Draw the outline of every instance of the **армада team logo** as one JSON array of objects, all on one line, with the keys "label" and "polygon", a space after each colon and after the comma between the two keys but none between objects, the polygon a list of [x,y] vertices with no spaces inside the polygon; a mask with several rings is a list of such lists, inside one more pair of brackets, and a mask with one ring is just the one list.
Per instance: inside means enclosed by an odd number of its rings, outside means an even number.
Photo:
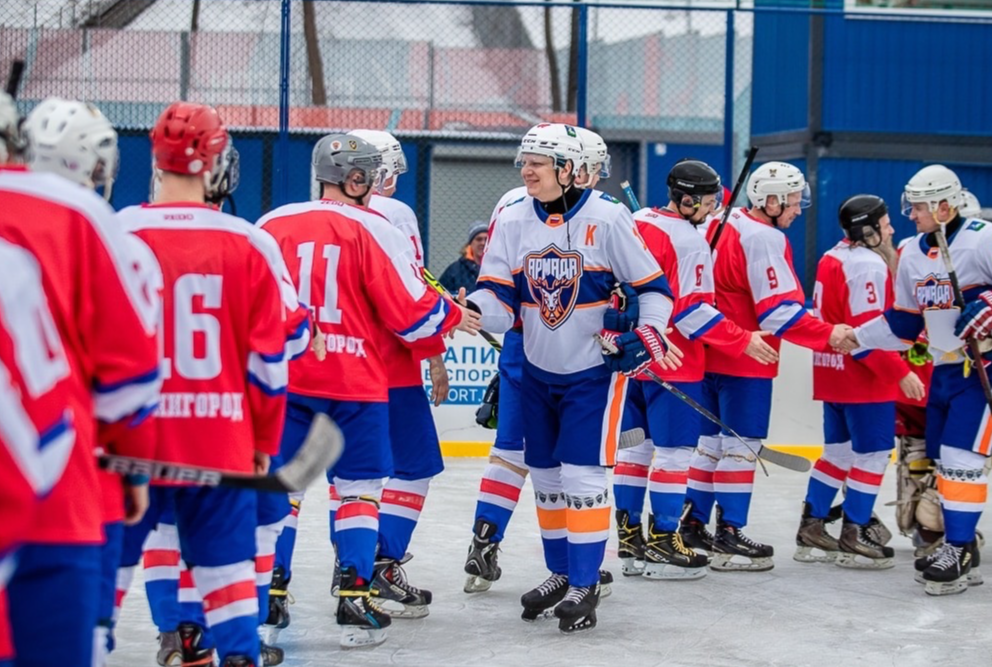
[{"label": "\u0430\u0440\u043c\u0430\u0434\u0430 team logo", "polygon": [[576,305],[579,288],[579,282],[583,271],[581,254],[575,251],[563,251],[553,244],[537,252],[527,254],[524,258],[523,266],[531,297],[539,307],[541,317],[547,327],[554,330],[567,320]]}]

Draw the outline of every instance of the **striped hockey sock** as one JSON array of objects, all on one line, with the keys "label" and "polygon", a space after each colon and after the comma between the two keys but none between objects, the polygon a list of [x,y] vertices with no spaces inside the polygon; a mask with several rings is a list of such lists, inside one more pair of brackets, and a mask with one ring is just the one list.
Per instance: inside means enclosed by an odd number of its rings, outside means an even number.
[{"label": "striped hockey sock", "polygon": [[945,538],[948,543],[960,546],[969,543],[975,539],[977,525],[987,499],[988,479],[984,471],[985,460],[983,456],[974,452],[949,447],[942,444],[940,451],[940,461],[938,467],[937,488],[940,495],[945,528]]},{"label": "striped hockey sock", "polygon": [[192,572],[196,587],[202,599],[206,622],[216,643],[217,651],[222,660],[228,656],[245,655],[259,663],[260,644],[257,630],[259,613],[257,593],[255,583],[255,567],[253,561],[249,560],[233,564],[213,567],[196,566]]},{"label": "striped hockey sock", "polygon": [[854,461],[847,478],[847,491],[843,506],[845,515],[849,521],[862,525],[867,524],[871,517],[875,501],[882,483],[884,473],[892,452],[887,450],[871,453],[855,454]]},{"label": "striped hockey sock", "polygon": [[372,578],[379,531],[379,504],[382,491],[382,482],[378,480],[343,480],[335,477],[334,484],[335,493],[340,497],[340,504],[335,513],[332,500],[333,532],[332,537],[342,571],[349,567],[354,567],[358,577],[368,582]]},{"label": "striped hockey sock", "polygon": [[149,535],[146,541],[143,556],[144,579],[147,598],[153,622],[161,633],[175,631],[181,620],[178,593],[179,593],[180,559],[178,534],[175,525],[160,523]]},{"label": "striped hockey sock", "polygon": [[264,623],[268,616],[268,601],[276,555],[276,545],[284,523],[282,521],[275,523],[256,527],[256,551],[255,564],[256,586],[259,608],[259,624]]},{"label": "striped hockey sock", "polygon": [[562,485],[566,492],[565,498],[568,551],[568,571],[569,585],[578,587],[591,586],[599,582],[599,569],[602,564],[611,523],[611,509],[605,469],[597,466],[581,466],[562,464]]},{"label": "striped hockey sock", "polygon": [[492,541],[498,542],[503,540],[505,532],[519,499],[526,477],[502,465],[490,462],[485,468],[480,485],[475,515],[475,521],[482,519],[492,523],[496,526],[496,530],[491,537]]},{"label": "striped hockey sock", "polygon": [[[727,524],[739,528],[746,526],[753,489],[754,478],[757,463],[755,455],[736,439],[728,437],[723,440],[723,455],[716,467],[713,478],[714,492],[716,499],[723,511],[723,519]],[[760,440],[748,438],[747,442],[755,452],[761,447]]]},{"label": "striped hockey sock", "polygon": [[407,551],[426,499],[431,479],[405,480],[391,478],[386,483],[382,493],[379,521],[379,557],[401,560]]},{"label": "striped hockey sock", "polygon": [[614,502],[617,510],[624,510],[628,512],[630,519],[630,525],[641,525],[645,498],[647,492],[649,468],[654,448],[650,438],[636,447],[618,451],[617,464],[613,472],[613,482]]},{"label": "striped hockey sock", "polygon": [[654,527],[659,531],[671,532],[678,529],[687,491],[689,461],[693,452],[693,447],[657,448],[655,450],[654,462],[649,477],[649,487],[651,507],[654,518]]},{"label": "striped hockey sock", "polygon": [[715,500],[714,487],[714,474],[721,455],[722,440],[718,436],[701,436],[697,447],[690,460],[687,481],[686,498],[692,502],[691,516],[705,524],[709,522]]},{"label": "striped hockey sock", "polygon": [[565,497],[561,487],[560,468],[551,468],[545,469],[531,468],[531,476],[535,491],[536,509],[543,547],[546,566],[553,573],[567,575],[569,570],[568,536]]},{"label": "striped hockey sock", "polygon": [[823,454],[815,463],[809,480],[806,501],[811,506],[811,516],[818,518],[827,518],[837,493],[843,486],[847,479],[854,455],[851,441],[838,443],[829,443],[825,445]]},{"label": "striped hockey sock", "polygon": [[284,520],[283,527],[276,544],[275,559],[275,566],[281,567],[286,574],[287,579],[291,577],[292,556],[294,551],[297,534],[298,519],[304,497],[304,492],[289,493],[290,513]]}]

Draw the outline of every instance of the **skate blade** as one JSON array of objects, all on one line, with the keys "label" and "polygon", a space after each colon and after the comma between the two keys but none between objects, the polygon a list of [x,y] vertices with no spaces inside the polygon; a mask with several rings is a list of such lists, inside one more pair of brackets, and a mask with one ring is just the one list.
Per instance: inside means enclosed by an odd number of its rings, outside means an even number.
[{"label": "skate blade", "polygon": [[181,651],[177,651],[163,658],[161,657],[157,657],[157,661],[159,665],[163,665],[166,667],[182,667],[183,661]]},{"label": "skate blade", "polygon": [[346,649],[363,648],[377,645],[383,643],[386,639],[386,628],[377,629],[345,626],[341,630],[340,644],[341,648]]},{"label": "skate blade", "polygon": [[632,558],[621,558],[621,572],[623,576],[641,576],[643,573],[645,565],[645,561]]},{"label": "skate blade", "polygon": [[410,605],[392,600],[388,600],[380,598],[374,598],[378,606],[393,619],[416,619],[425,617],[429,615],[429,609],[428,605]]},{"label": "skate blade", "polygon": [[483,592],[490,590],[493,582],[480,576],[471,575],[467,578],[463,588],[464,592],[469,594]]},{"label": "skate blade", "polygon": [[893,568],[895,564],[892,558],[888,558],[872,559],[856,554],[842,552],[837,557],[835,564],[839,567],[849,569],[872,570],[881,570]]},{"label": "skate blade", "polygon": [[561,634],[568,635],[573,635],[590,631],[596,627],[597,621],[595,613],[574,622],[563,620],[559,620],[559,630]]},{"label": "skate blade", "polygon": [[645,566],[643,577],[647,579],[652,580],[666,580],[670,581],[691,580],[699,579],[707,575],[707,570],[706,566],[695,568],[684,567],[668,563],[650,563]]},{"label": "skate blade", "polygon": [[926,581],[925,586],[925,591],[928,595],[935,596],[953,595],[962,593],[968,589],[967,577],[962,577],[950,582],[942,582]]},{"label": "skate blade", "polygon": [[330,593],[332,597],[337,598],[339,597],[339,586],[332,586]]},{"label": "skate blade", "polygon": [[554,607],[543,610],[532,610],[524,609],[521,615],[521,619],[528,623],[532,623],[554,619]]},{"label": "skate blade", "polygon": [[608,597],[612,594],[612,589],[611,584],[600,584],[600,599]]},{"label": "skate blade", "polygon": [[817,547],[801,546],[796,549],[792,560],[803,563],[834,563],[838,557],[838,552],[834,551],[826,551]]},{"label": "skate blade", "polygon": [[978,586],[984,583],[983,577],[978,568],[973,567],[967,576],[968,584],[970,586]]},{"label": "skate blade", "polygon": [[773,569],[774,565],[773,561],[771,557],[767,557],[748,559],[744,562],[732,560],[736,555],[716,553],[709,565],[710,568],[717,571],[749,571],[756,572],[767,571]]}]

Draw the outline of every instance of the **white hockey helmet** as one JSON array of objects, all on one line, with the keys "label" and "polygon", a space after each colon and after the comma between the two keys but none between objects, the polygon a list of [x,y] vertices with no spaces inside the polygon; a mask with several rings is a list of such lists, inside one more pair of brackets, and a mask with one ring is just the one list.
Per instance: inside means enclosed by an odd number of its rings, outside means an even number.
[{"label": "white hockey helmet", "polygon": [[109,200],[119,161],[117,134],[110,122],[95,106],[78,101],[50,98],[45,100],[29,113],[22,128],[28,144],[26,161],[33,170],[55,173],[88,188],[104,187],[104,197]]},{"label": "white hockey helmet", "polygon": [[908,217],[914,203],[927,203],[931,212],[935,212],[942,201],[946,201],[952,208],[959,209],[963,201],[961,195],[963,190],[959,179],[953,171],[942,165],[930,165],[917,172],[909,181],[905,187],[902,197],[902,213]]},{"label": "white hockey helmet", "polygon": [[0,163],[6,162],[23,149],[23,140],[19,130],[20,120],[14,101],[6,92],[0,90]]},{"label": "white hockey helmet", "polygon": [[600,135],[588,129],[577,127],[575,129],[582,144],[583,150],[582,162],[590,175],[597,174],[602,180],[610,176],[611,160],[606,143]]},{"label": "white hockey helmet", "polygon": [[356,136],[366,141],[378,150],[382,156],[382,174],[377,189],[381,189],[390,179],[407,172],[408,168],[405,156],[399,141],[389,132],[376,130],[358,129],[350,132],[351,136]]},{"label": "white hockey helmet", "polygon": [[961,202],[959,206],[959,212],[962,217],[967,218],[981,218],[982,214],[982,207],[976,195],[965,189],[961,193]]},{"label": "white hockey helmet", "polygon": [[540,155],[554,158],[555,168],[563,168],[568,160],[573,163],[573,177],[576,173],[583,160],[583,146],[575,127],[562,124],[541,123],[531,128],[523,138],[519,147],[515,162],[517,168],[523,168],[523,155],[528,154]]},{"label": "white hockey helmet", "polygon": [[751,174],[747,183],[747,196],[752,206],[756,208],[765,208],[769,195],[775,195],[780,204],[785,205],[788,194],[801,193],[800,208],[804,209],[809,207],[811,203],[810,188],[801,170],[795,166],[784,162],[768,162],[760,166]]}]

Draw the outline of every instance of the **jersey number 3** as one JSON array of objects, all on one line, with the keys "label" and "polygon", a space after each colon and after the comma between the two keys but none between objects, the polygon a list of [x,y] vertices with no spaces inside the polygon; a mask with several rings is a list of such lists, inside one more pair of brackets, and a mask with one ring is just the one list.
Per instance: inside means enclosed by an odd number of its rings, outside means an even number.
[{"label": "jersey number 3", "polygon": [[[338,245],[327,244],[322,246],[321,256],[325,262],[323,288],[323,303],[319,305],[317,313],[317,318],[319,322],[327,324],[341,324],[341,311],[337,308],[338,298],[338,286],[337,275],[341,249]],[[310,306],[318,306],[313,300],[312,287],[314,275],[319,276],[319,271],[314,272],[315,254],[316,246],[315,242],[307,242],[299,245],[297,249],[297,257],[300,261],[299,284],[298,295],[301,302]]]}]

